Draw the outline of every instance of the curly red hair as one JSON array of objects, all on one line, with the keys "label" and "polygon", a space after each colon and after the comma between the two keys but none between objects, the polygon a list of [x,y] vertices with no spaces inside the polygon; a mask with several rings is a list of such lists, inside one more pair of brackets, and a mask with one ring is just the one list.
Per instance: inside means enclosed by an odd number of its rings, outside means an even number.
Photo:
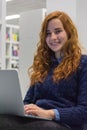
[{"label": "curly red hair", "polygon": [[46,16],[42,24],[42,26],[41,31],[39,36],[40,38],[40,40],[37,47],[37,51],[34,57],[34,61],[32,66],[28,69],[30,70],[28,71],[31,78],[31,85],[32,85],[38,82],[43,82],[49,71],[51,62],[51,56],[53,53],[49,48],[46,43],[46,31],[48,24],[49,21],[53,19],[57,18],[61,21],[66,32],[68,36],[68,40],[67,41],[64,45],[61,51],[64,55],[62,62],[55,68],[53,74],[53,78],[54,82],[58,82],[59,80],[67,78],[70,75],[74,72],[75,72],[79,64],[81,55],[81,50],[79,45],[80,45],[79,43],[77,30],[74,24],[71,19],[66,13],[59,11],[55,11]]}]

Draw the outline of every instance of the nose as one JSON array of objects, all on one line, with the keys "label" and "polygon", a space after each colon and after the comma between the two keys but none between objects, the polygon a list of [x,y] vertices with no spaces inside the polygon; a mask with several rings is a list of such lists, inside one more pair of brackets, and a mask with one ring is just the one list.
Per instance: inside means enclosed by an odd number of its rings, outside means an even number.
[{"label": "nose", "polygon": [[56,35],[53,31],[53,33],[51,33],[51,39],[56,39]]}]

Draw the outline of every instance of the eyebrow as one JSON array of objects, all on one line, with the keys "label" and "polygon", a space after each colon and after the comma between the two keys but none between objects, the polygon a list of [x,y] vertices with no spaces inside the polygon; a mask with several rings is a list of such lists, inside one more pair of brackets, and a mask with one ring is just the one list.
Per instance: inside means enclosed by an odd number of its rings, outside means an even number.
[{"label": "eyebrow", "polygon": [[[61,28],[60,27],[58,28],[53,29],[56,31],[56,30],[60,30]],[[49,32],[51,30],[46,30],[46,32]]]},{"label": "eyebrow", "polygon": [[60,28],[55,28],[55,30],[60,30],[62,28],[58,27]]}]

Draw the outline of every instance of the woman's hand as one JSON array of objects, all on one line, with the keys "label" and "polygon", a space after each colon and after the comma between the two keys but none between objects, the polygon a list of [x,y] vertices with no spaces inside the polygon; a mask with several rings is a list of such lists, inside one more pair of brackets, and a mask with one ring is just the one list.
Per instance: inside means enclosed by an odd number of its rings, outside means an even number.
[{"label": "woman's hand", "polygon": [[24,108],[25,114],[30,114],[41,117],[46,118],[54,119],[55,118],[55,114],[53,110],[49,109],[51,110],[46,110],[41,108],[34,104],[26,104],[28,105],[24,105]]}]

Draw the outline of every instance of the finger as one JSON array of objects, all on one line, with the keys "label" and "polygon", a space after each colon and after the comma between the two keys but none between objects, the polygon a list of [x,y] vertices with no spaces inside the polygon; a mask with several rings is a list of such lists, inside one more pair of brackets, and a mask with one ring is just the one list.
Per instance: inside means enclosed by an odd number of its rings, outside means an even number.
[{"label": "finger", "polygon": [[37,112],[34,110],[28,110],[27,109],[26,114],[29,114],[37,116]]}]

